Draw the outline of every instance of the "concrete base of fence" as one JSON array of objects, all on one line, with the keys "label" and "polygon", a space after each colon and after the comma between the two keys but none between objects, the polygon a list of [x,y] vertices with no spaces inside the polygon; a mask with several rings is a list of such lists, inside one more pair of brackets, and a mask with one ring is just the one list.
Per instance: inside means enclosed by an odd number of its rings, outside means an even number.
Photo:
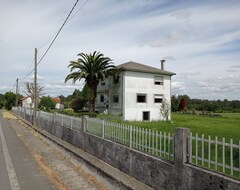
[{"label": "concrete base of fence", "polygon": [[[187,138],[189,134],[189,129],[179,128],[175,131],[174,163],[170,163],[127,147],[90,134],[86,133],[83,125],[83,130],[78,132],[64,127],[58,126],[53,123],[46,122],[46,120],[39,118],[39,125],[45,130],[63,140],[81,149],[128,174],[148,185],[156,189],[179,190],[213,190],[217,189],[232,190],[240,190],[240,181],[234,179],[214,172],[187,164]],[[83,118],[83,124],[85,123]]]}]

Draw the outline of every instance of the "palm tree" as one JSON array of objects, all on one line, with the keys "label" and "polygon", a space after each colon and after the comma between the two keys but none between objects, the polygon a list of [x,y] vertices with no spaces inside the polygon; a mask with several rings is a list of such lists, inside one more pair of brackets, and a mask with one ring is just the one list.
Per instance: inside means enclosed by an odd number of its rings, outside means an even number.
[{"label": "palm tree", "polygon": [[[114,75],[116,68],[113,64],[112,66],[112,61],[109,57],[105,57],[102,53],[94,51],[93,55],[92,53],[89,54],[81,53],[77,55],[81,57],[76,61],[71,61],[68,67],[71,67],[70,71],[72,72],[65,78],[65,82],[66,82],[71,79],[72,79],[74,84],[77,80],[85,79],[85,81],[88,87],[89,87],[90,95],[88,99],[89,105],[88,103],[88,108],[89,112],[94,112],[95,110],[95,103],[97,87],[99,83],[99,81],[103,80],[109,76],[110,75]],[[78,70],[74,72],[73,71],[73,70]]]}]

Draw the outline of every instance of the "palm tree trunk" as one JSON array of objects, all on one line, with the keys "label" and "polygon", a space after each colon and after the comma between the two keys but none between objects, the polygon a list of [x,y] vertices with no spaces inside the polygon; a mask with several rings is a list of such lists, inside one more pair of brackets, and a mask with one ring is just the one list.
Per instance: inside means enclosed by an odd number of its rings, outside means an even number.
[{"label": "palm tree trunk", "polygon": [[90,91],[89,101],[88,110],[90,112],[95,112],[95,103],[96,97],[97,85],[99,84],[88,84]]}]

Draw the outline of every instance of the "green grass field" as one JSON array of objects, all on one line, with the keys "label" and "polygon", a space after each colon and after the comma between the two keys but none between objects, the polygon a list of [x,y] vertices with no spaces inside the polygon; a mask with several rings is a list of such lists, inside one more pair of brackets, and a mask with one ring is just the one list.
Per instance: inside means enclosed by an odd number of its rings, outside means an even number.
[{"label": "green grass field", "polygon": [[174,128],[179,127],[185,127],[190,129],[194,136],[197,132],[199,135],[204,134],[206,138],[209,134],[213,139],[216,135],[221,140],[224,136],[228,142],[231,138],[232,138],[237,145],[240,138],[240,113],[221,113],[222,117],[214,117],[199,115],[190,115],[177,113],[173,113],[172,116],[172,122],[152,121],[154,122],[122,121],[117,121],[119,122],[134,126],[152,129],[164,132],[170,132],[172,135],[174,132]]},{"label": "green grass field", "polygon": [[[203,133],[205,139],[208,139],[208,135],[210,135],[212,140],[217,136],[218,137],[218,141],[222,141],[222,138],[225,138],[225,142],[228,143],[230,142],[230,139],[233,139],[233,143],[237,145],[239,144],[240,136],[240,113],[222,113],[220,117],[215,117],[203,115],[192,115],[176,113],[172,113],[172,121],[170,122],[155,121],[153,122],[122,121],[118,120],[119,122],[138,127],[147,128],[173,134],[176,127],[184,127],[190,129],[194,137],[198,133],[199,138]],[[239,168],[239,149],[234,147],[233,154],[233,162],[234,167]],[[225,164],[230,166],[230,148],[225,146]],[[217,160],[221,163],[223,158],[222,155],[222,146],[218,144],[218,151]],[[208,160],[208,143],[204,142],[204,158]],[[211,160],[215,161],[215,149],[213,143],[211,146]],[[198,150],[198,155],[200,159],[202,156],[202,146],[199,141]],[[192,145],[193,147],[193,156],[196,153],[195,140]],[[233,176],[240,178],[240,172],[234,172]],[[222,172],[223,167],[218,167],[218,171]],[[230,170],[226,168],[226,174],[230,174]],[[211,164],[210,168],[214,169],[214,164]],[[208,167],[206,162],[205,162],[203,166]],[[199,160],[198,165],[203,164]],[[197,162],[193,158],[193,163]]]}]

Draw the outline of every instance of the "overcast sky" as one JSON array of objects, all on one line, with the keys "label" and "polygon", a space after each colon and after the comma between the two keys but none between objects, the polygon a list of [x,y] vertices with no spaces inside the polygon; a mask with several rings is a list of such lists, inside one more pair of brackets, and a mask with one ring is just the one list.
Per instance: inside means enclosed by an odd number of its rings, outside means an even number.
[{"label": "overcast sky", "polygon": [[[133,61],[155,67],[160,67],[160,60],[166,58],[165,69],[178,74],[172,77],[172,94],[188,94],[191,98],[212,99],[240,99],[240,0],[203,0],[199,1],[191,0],[89,0],[83,8],[77,13],[86,0],[80,0],[73,13],[76,13],[63,29],[53,46],[38,67],[38,73],[39,83],[44,86],[45,95],[55,96],[72,94],[74,88],[81,89],[83,84],[77,83],[73,85],[70,81],[65,85],[64,80],[69,71],[68,65],[70,60],[77,60],[77,54],[81,52],[88,53],[95,51],[100,51],[106,56],[112,58],[116,66],[129,61]],[[48,46],[50,41],[45,46],[40,47],[46,42],[57,32],[76,0],[0,0],[0,94],[13,89],[17,78],[24,78],[33,68],[34,48],[38,48],[40,58]],[[25,81],[34,79],[32,75],[20,81],[20,91],[23,95]]]}]

